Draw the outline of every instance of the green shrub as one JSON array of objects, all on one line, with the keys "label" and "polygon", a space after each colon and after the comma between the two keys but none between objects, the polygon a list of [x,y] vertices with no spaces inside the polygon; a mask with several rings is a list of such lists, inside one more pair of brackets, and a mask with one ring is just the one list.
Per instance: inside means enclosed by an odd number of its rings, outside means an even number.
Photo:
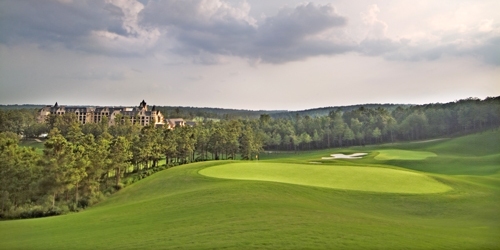
[{"label": "green shrub", "polygon": [[118,191],[122,189],[125,185],[122,183],[118,183],[118,184],[113,186],[115,191]]}]

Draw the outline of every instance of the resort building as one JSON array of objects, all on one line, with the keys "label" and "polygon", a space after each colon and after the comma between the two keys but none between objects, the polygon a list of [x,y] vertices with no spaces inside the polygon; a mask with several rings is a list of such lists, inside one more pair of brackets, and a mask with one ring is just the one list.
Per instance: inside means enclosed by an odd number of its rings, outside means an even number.
[{"label": "resort building", "polygon": [[148,108],[147,103],[143,100],[138,107],[99,107],[77,106],[59,106],[57,101],[54,106],[48,106],[41,109],[38,116],[38,122],[45,122],[49,115],[62,115],[66,113],[74,113],[81,124],[92,123],[99,123],[104,117],[108,117],[108,122],[110,126],[114,125],[117,117],[121,117],[120,120],[130,119],[133,124],[138,124],[145,126],[152,124],[159,126],[164,126],[164,117],[159,110],[155,110],[155,105],[150,111]]},{"label": "resort building", "polygon": [[170,130],[176,127],[182,127],[186,125],[186,121],[183,120],[185,119],[179,118],[169,118],[171,119],[166,119],[166,124]]}]

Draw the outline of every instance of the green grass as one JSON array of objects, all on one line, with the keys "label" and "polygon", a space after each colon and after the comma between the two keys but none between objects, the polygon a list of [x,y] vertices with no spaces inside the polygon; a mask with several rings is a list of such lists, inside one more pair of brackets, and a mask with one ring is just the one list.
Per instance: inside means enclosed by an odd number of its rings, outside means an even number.
[{"label": "green grass", "polygon": [[221,165],[203,169],[199,173],[206,176],[229,179],[247,180],[268,181],[330,188],[365,191],[375,192],[398,193],[437,193],[449,191],[451,188],[423,174],[414,172],[398,170],[389,168],[341,166],[340,165],[332,166],[313,164],[295,164],[273,163],[258,163],[236,163]]},{"label": "green grass", "polygon": [[[374,174],[388,170],[415,173],[451,187],[449,191],[441,193],[419,194],[372,192],[294,184],[272,181],[223,179],[204,176],[198,173],[225,166],[233,168],[245,167],[234,161],[206,162],[176,167],[159,173],[126,187],[99,204],[82,212],[58,217],[0,222],[0,249],[247,249],[251,248],[266,249],[500,249],[500,170],[499,151],[491,150],[499,143],[491,140],[483,144],[474,141],[498,136],[499,130],[455,139],[421,143],[405,143],[304,152],[298,154],[262,155],[259,164],[268,166],[310,168],[372,169]],[[403,150],[433,152],[436,156],[418,160],[375,160],[379,150]],[[324,157],[337,152],[345,153],[368,152],[368,156],[358,160],[320,160]],[[390,183],[392,175],[377,181]],[[318,161],[322,164],[306,164],[311,161]],[[311,175],[313,179],[322,178]],[[347,174],[344,178],[353,178]]]},{"label": "green grass", "polygon": [[24,139],[19,142],[19,146],[24,147],[30,147],[34,148],[37,153],[42,154],[43,154],[44,144],[43,142],[35,141],[37,140],[28,139]]},{"label": "green grass", "polygon": [[385,150],[379,150],[378,152],[379,154],[374,158],[377,160],[422,160],[431,157],[435,157],[436,155],[435,153],[423,151],[402,150],[398,149],[389,149]]}]

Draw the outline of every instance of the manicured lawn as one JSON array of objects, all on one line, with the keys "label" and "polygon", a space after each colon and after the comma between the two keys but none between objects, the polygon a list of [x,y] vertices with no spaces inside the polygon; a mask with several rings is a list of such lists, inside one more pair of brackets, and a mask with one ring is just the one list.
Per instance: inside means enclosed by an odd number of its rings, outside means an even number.
[{"label": "manicured lawn", "polygon": [[435,153],[423,151],[402,150],[398,149],[388,149],[386,150],[378,150],[378,155],[374,158],[377,160],[422,160],[431,157],[435,157],[436,155]]},{"label": "manicured lawn", "polygon": [[[82,212],[57,217],[0,222],[0,249],[247,249],[251,248],[264,249],[500,249],[500,170],[499,151],[491,150],[499,143],[489,139],[483,146],[473,141],[498,136],[499,131],[427,143],[406,143],[315,151],[270,156],[267,160],[257,162],[219,161],[190,164],[165,170],[124,188],[101,203]],[[425,183],[440,184],[432,189],[451,187],[447,192],[415,194],[389,191],[363,191],[334,187],[321,187],[317,184],[332,179],[339,183],[367,188],[386,185],[393,191],[397,187],[391,183],[400,178],[409,178],[399,189],[418,190],[412,185]],[[377,151],[394,150],[433,152],[436,156],[416,160],[377,160]],[[337,152],[347,153],[368,152],[368,156],[355,160],[329,160],[321,161],[321,157]],[[210,171],[223,172],[233,171],[246,173],[246,180],[216,178],[203,175]],[[312,161],[323,162],[319,164],[306,164]],[[466,147],[476,147],[468,152]],[[262,181],[270,176],[274,179]],[[257,180],[248,179],[253,175]],[[276,178],[285,178],[277,182]]]},{"label": "manicured lawn", "polygon": [[44,144],[42,141],[38,141],[31,139],[20,140],[19,146],[26,147],[30,147],[34,148],[37,153],[42,154],[43,154]]},{"label": "manicured lawn", "polygon": [[437,193],[450,191],[451,188],[423,174],[407,171],[392,169],[391,168],[342,166],[338,165],[332,166],[327,165],[307,164],[261,163],[263,162],[249,163],[239,163],[225,164],[203,169],[199,173],[206,176],[229,179],[268,181],[321,187],[376,192],[399,193]]}]

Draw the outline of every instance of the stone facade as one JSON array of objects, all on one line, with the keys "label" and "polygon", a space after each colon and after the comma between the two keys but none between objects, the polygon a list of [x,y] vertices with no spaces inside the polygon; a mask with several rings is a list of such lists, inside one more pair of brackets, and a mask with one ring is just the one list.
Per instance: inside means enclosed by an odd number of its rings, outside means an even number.
[{"label": "stone facade", "polygon": [[54,106],[48,106],[41,109],[38,116],[38,122],[45,122],[49,115],[62,115],[66,113],[74,113],[81,124],[92,123],[99,123],[105,117],[107,117],[110,126],[114,125],[117,117],[121,115],[121,120],[128,118],[135,124],[137,123],[143,126],[151,124],[158,126],[164,125],[164,117],[159,110],[155,110],[155,105],[150,111],[145,101],[143,100],[138,107],[98,107],[76,106],[59,106],[57,102]]}]

